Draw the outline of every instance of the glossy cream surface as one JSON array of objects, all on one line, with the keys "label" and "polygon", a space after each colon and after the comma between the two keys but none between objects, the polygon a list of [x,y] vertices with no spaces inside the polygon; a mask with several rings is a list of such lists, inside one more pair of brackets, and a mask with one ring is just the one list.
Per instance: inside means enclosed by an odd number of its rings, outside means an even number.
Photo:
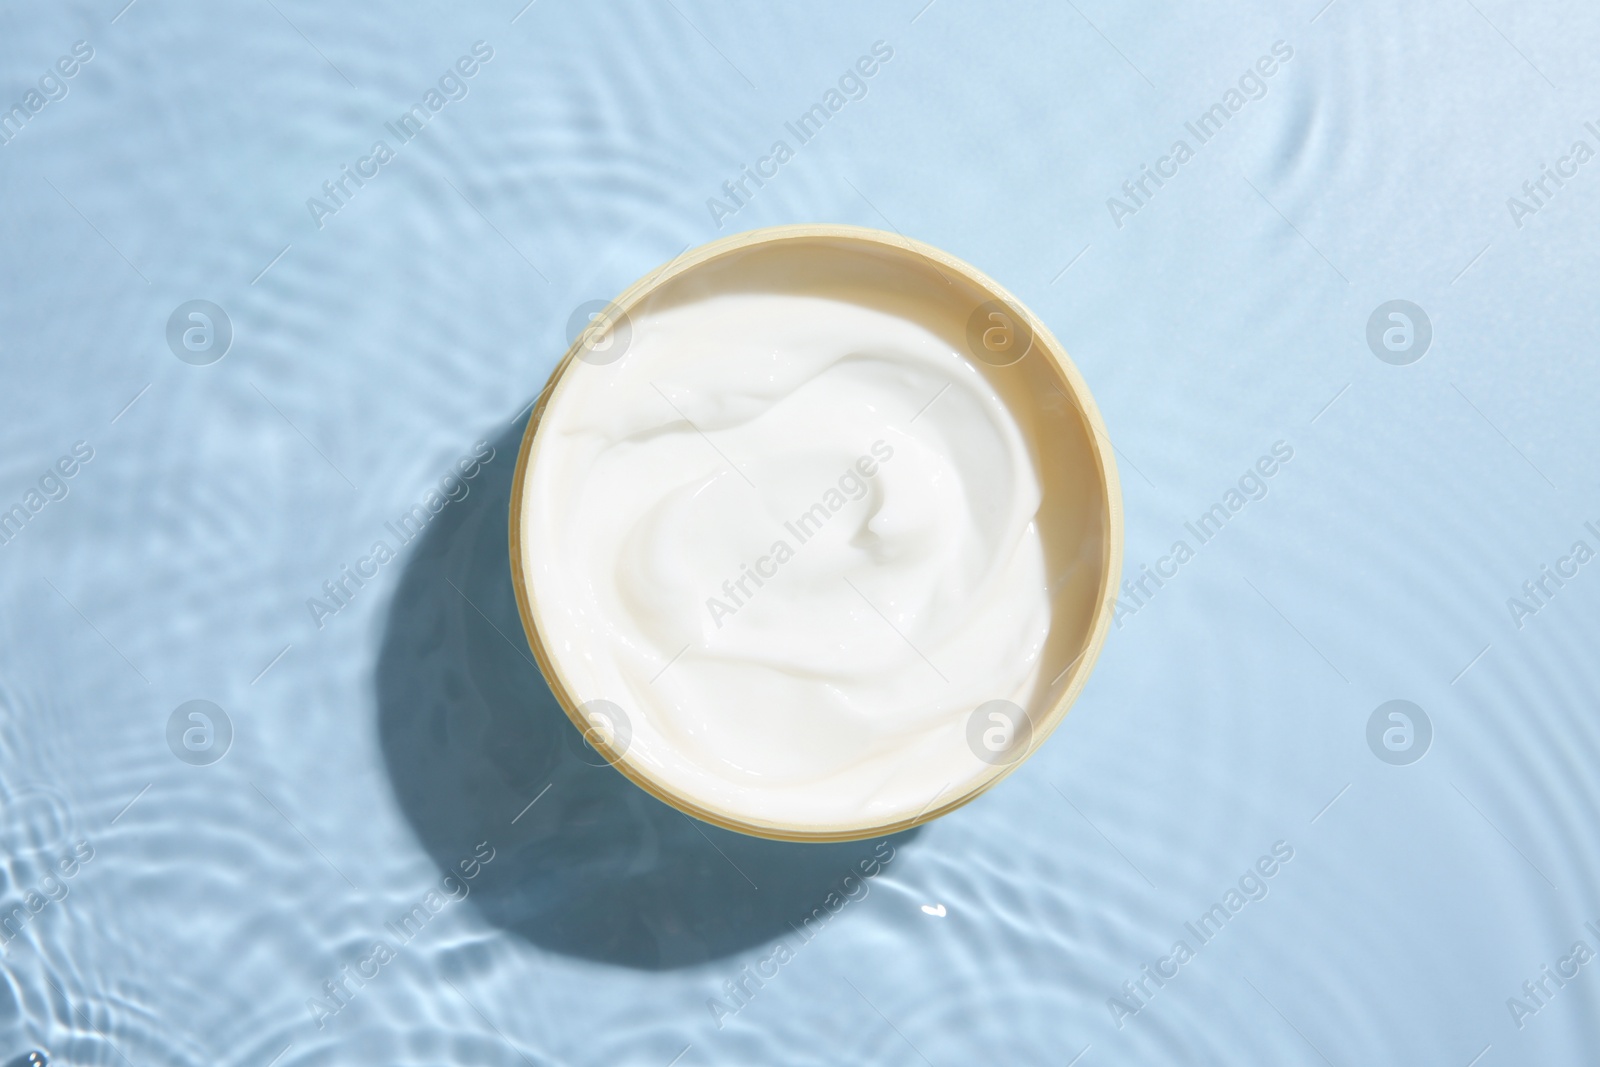
[{"label": "glossy cream surface", "polygon": [[944,312],[901,299],[888,305],[812,293],[713,290],[654,306],[646,302],[597,347],[626,346],[620,359],[572,364],[543,415],[523,498],[523,557],[543,641],[572,697],[620,707],[626,726],[597,721],[599,732],[626,737],[626,760],[671,789],[742,820],[805,828],[910,816],[991,768],[968,745],[968,719],[980,704],[1002,698],[1026,705],[1037,681],[1052,615],[1038,525],[1041,491],[1027,437],[980,366],[924,324]]}]

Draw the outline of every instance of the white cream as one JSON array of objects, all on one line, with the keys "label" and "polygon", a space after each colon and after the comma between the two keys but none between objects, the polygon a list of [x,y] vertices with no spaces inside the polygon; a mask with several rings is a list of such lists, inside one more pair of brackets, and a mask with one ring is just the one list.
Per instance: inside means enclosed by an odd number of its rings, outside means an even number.
[{"label": "white cream", "polygon": [[968,718],[983,703],[1002,698],[1027,707],[1035,693],[1051,622],[1051,602],[1038,526],[1041,491],[1029,440],[981,367],[910,315],[847,299],[755,290],[712,293],[634,311],[626,354],[609,364],[573,363],[544,415],[523,499],[523,557],[544,641],[574,699],[611,701],[625,711],[632,729],[626,758],[671,790],[741,819],[785,827],[822,827],[910,817],[992,769],[968,746]]}]

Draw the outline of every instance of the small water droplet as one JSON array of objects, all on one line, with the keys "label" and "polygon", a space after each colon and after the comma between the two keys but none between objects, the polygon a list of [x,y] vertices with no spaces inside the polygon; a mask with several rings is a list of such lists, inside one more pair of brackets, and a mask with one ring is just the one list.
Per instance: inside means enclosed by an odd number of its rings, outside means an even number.
[{"label": "small water droplet", "polygon": [[947,913],[946,907],[942,904],[933,905],[923,904],[920,909],[926,914],[937,917],[944,917]]},{"label": "small water droplet", "polygon": [[46,1054],[36,1050],[19,1056],[8,1063],[7,1067],[48,1067],[48,1058]]}]

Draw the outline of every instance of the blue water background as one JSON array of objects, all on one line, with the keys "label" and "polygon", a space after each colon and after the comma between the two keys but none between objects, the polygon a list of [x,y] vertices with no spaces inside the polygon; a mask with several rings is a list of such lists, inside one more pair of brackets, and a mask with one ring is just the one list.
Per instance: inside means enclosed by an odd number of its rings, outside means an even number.
[{"label": "blue water background", "polygon": [[[1519,619],[1507,603],[1581,541],[1600,551],[1594,342],[1600,161],[1571,162],[1573,141],[1600,151],[1600,15],[1574,0],[1183,4],[924,2],[733,5],[699,0],[355,5],[99,0],[0,11],[0,105],[11,106],[81,40],[94,54],[0,151],[0,509],[20,503],[79,441],[94,453],[0,550],[0,911],[28,914],[0,961],[0,1063],[37,1048],[70,1065],[551,1064],[1590,1064],[1600,1055],[1600,961],[1532,999],[1522,987],[1584,944],[1600,950],[1600,748],[1600,563],[1590,562]],[[967,259],[1017,293],[1059,335],[1090,383],[1119,453],[1131,578],[1185,539],[1196,555],[1114,630],[1084,696],[1041,753],[980,801],[885,846],[893,855],[864,883],[843,881],[877,843],[803,849],[692,825],[585,758],[528,663],[505,570],[504,511],[521,419],[566,343],[568,316],[693,244],[755,226],[819,219],[895,229]],[[334,615],[306,606],[482,442],[496,451],[467,489]],[[1433,727],[1428,752],[1406,766],[1380,760],[1366,738],[1369,715],[1392,698],[1415,702]],[[1433,337],[1420,361],[1392,366],[1368,348],[1368,316],[1394,298],[1423,308]],[[194,366],[168,346],[167,319],[190,299],[224,308],[234,336],[221,361]],[[200,698],[223,708],[234,736],[219,762],[182,762],[166,734],[174,708]],[[1280,441],[1294,453],[1204,546],[1186,529]],[[1281,40],[1293,53],[1205,145],[1186,129]],[[481,41],[493,53],[408,144],[387,129]],[[805,145],[786,129],[878,43],[893,52]],[[1204,944],[1187,929],[1280,842],[1294,855]],[[382,139],[395,154],[333,214],[306,205]],[[783,139],[795,155],[737,205],[722,189]],[[1182,138],[1195,155],[1134,201],[1120,190]],[[484,841],[492,851],[461,901],[433,897]],[[381,940],[397,948],[368,981],[325,992]],[[1162,987],[1142,975],[1182,939],[1194,953]],[[421,905],[428,922],[403,944],[387,925]],[[1544,164],[1577,174],[1528,195]],[[794,925],[820,907],[830,918],[811,939]]]}]

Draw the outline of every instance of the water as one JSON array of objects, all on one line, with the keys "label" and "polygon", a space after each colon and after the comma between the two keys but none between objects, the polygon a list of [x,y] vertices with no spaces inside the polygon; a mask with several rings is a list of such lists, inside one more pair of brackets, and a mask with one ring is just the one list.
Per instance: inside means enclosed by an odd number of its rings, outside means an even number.
[{"label": "water", "polygon": [[[0,507],[40,505],[0,550],[0,913],[13,916],[0,962],[0,1063],[299,1064],[1583,1064],[1600,1044],[1600,978],[1573,945],[1600,952],[1595,636],[1600,564],[1572,560],[1574,541],[1598,550],[1592,355],[1597,162],[1578,162],[1600,22],[1580,6],[1245,4],[1222,10],[1035,5],[1002,13],[960,0],[739,11],[700,2],[325,8],[284,2],[227,9],[121,0],[0,14],[0,101],[52,94],[0,150],[4,245]],[[1018,293],[1060,335],[1094,389],[1120,454],[1130,579],[1163,567],[1116,629],[1082,701],[1038,757],[976,804],[891,842],[787,847],[692,824],[590,761],[527,662],[506,573],[503,514],[521,420],[562,348],[568,316],[687,247],[738,229],[803,219],[892,227],[963,256]],[[1396,298],[1421,306],[1433,333],[1421,360],[1396,366],[1368,348],[1368,317]],[[389,529],[481,441],[495,458],[409,543]],[[842,107],[804,144],[787,129],[881,41],[893,55],[841,88]],[[382,540],[397,553],[342,606],[322,591]],[[1240,85],[1239,108],[1205,144],[1185,127]],[[793,151],[764,185],[723,191],[783,139]],[[1422,708],[1432,736],[1419,760],[1420,724],[1367,720],[1395,698]],[[442,106],[408,142],[388,129],[433,88]],[[219,320],[168,319],[195,299],[221,307],[233,336],[220,360]],[[1220,502],[1228,520],[1204,541],[1186,527]],[[1293,457],[1242,483],[1279,441]],[[1219,902],[1227,922],[1189,930]]]}]

